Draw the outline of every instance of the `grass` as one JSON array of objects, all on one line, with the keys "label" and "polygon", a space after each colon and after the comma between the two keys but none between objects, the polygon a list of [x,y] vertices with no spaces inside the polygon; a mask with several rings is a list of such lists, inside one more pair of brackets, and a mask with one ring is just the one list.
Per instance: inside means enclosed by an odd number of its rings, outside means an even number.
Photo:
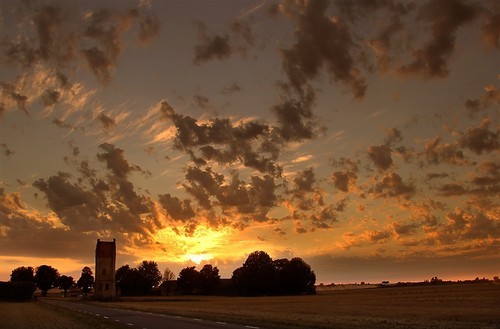
[{"label": "grass", "polygon": [[305,296],[263,297],[230,297],[192,296],[125,298],[121,301],[106,303],[100,305],[169,314],[187,316],[258,326],[266,328],[317,328],[321,329],[332,328],[352,329],[369,328],[387,329],[391,328],[420,329],[427,328],[450,329],[489,329],[500,328],[500,284],[463,284],[458,285],[399,287],[332,291],[321,291],[317,295]]},{"label": "grass", "polygon": [[40,329],[122,329],[124,327],[106,320],[94,317],[90,317],[70,310],[54,307],[49,305],[36,302],[15,303],[5,302],[0,302],[0,328],[5,329],[31,329],[35,328]]}]

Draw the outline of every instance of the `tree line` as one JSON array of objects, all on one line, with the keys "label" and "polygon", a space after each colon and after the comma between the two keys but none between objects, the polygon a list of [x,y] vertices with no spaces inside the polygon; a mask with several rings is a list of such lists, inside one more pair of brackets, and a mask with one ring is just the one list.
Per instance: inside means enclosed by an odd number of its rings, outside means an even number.
[{"label": "tree line", "polygon": [[[221,287],[221,280],[218,268],[207,263],[198,271],[195,266],[183,268],[176,279],[174,274],[167,268],[162,276],[156,262],[145,260],[133,269],[127,264],[117,269],[115,273],[116,286],[122,296],[148,295],[163,282],[175,282],[175,294],[221,294],[221,292],[244,296],[314,294],[316,277],[310,266],[300,258],[273,260],[265,251],[256,251],[250,254],[242,266],[233,271],[229,286]],[[76,288],[80,289],[82,293],[86,294],[93,290],[94,280],[92,270],[87,266],[82,269],[80,278],[76,281],[73,277],[59,274],[58,270],[48,265],[41,265],[35,269],[31,267],[18,267],[12,271],[10,281],[0,283],[0,299],[22,300],[31,299],[37,287],[43,296],[47,295],[48,290],[56,287],[62,289],[65,296],[68,290]]]},{"label": "tree line", "polygon": [[35,269],[30,266],[26,267],[24,266],[14,269],[11,273],[10,282],[0,282],[0,300],[15,300],[20,301],[32,299],[36,288],[41,291],[42,296],[47,295],[48,290],[54,288],[59,288],[63,290],[66,297],[68,290],[76,287],[86,294],[92,290],[94,282],[94,278],[90,267],[83,267],[81,275],[77,282],[72,276],[60,275],[58,270],[48,265],[41,265]]}]

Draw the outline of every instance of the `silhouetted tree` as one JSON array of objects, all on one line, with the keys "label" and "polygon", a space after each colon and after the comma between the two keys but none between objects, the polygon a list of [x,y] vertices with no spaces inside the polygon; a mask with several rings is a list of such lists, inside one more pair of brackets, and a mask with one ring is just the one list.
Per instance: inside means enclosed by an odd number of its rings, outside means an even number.
[{"label": "silhouetted tree", "polygon": [[282,294],[301,294],[306,293],[308,294],[315,293],[315,285],[316,277],[310,266],[301,259],[297,257],[283,263],[284,266],[277,268],[279,280],[279,287]]},{"label": "silhouetted tree", "polygon": [[33,282],[34,280],[34,270],[32,266],[26,267],[22,266],[17,268],[12,271],[10,281],[13,282]]},{"label": "silhouetted tree", "polygon": [[85,266],[82,270],[82,273],[80,277],[77,282],[77,286],[81,289],[84,294],[87,295],[88,291],[89,293],[93,287],[94,283],[94,279],[92,271],[89,267]]},{"label": "silhouetted tree", "polygon": [[186,293],[193,293],[195,289],[199,286],[199,273],[195,268],[195,266],[191,267],[187,267],[181,270],[177,279],[177,286],[178,288]]},{"label": "silhouetted tree", "polygon": [[233,273],[232,280],[234,285],[242,295],[269,295],[277,293],[277,271],[270,256],[265,251],[255,251],[249,255],[243,266],[237,269]]},{"label": "silhouetted tree", "polygon": [[257,251],[249,255],[243,266],[233,271],[232,282],[241,295],[262,295],[285,294],[310,294],[315,293],[315,285],[316,277],[310,266],[300,258],[284,259],[280,259],[273,261],[269,255],[262,251]]},{"label": "silhouetted tree", "polygon": [[220,282],[219,269],[209,264],[205,264],[199,272],[198,287],[202,292],[207,293],[212,293],[216,289]]},{"label": "silhouetted tree", "polygon": [[40,265],[36,270],[34,278],[35,285],[41,290],[43,296],[46,296],[48,290],[56,286],[59,276],[57,269],[47,265]]},{"label": "silhouetted tree", "polygon": [[34,282],[34,269],[31,267],[26,267],[22,266],[24,267],[19,267],[13,270],[11,274],[10,282],[6,283],[5,290],[6,288],[5,297],[8,299],[20,301],[27,300],[31,299],[36,288]]},{"label": "silhouetted tree", "polygon": [[59,277],[58,284],[59,288],[64,290],[64,295],[66,298],[67,294],[67,290],[71,288],[75,283],[74,278],[70,276],[63,275]]},{"label": "silhouetted tree", "polygon": [[147,293],[153,288],[157,287],[161,281],[162,277],[161,273],[156,262],[152,261],[148,261],[144,260],[138,267],[138,272],[139,270],[140,275],[145,282],[145,286],[147,287]]},{"label": "silhouetted tree", "polygon": [[173,280],[176,278],[175,274],[168,268],[166,268],[164,272],[162,280],[163,282]]},{"label": "silhouetted tree", "polygon": [[152,261],[144,261],[136,268],[131,268],[128,264],[121,267],[116,271],[115,275],[116,285],[120,290],[122,295],[127,296],[132,296],[145,295],[149,293],[153,287],[156,287],[161,281],[161,272],[159,271],[157,263]]}]

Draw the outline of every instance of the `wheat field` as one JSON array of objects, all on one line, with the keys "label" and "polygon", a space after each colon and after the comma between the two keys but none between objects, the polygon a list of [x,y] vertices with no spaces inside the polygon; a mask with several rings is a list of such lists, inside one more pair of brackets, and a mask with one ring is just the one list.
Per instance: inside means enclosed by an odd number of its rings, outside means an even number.
[{"label": "wheat field", "polygon": [[346,290],[320,291],[317,295],[274,297],[235,297],[183,296],[136,298],[124,298],[119,302],[106,303],[107,306],[186,316],[192,316],[258,326],[268,328],[315,328],[324,329],[329,328],[350,329],[373,328],[387,329],[391,328],[420,329],[428,328],[447,329],[500,329],[500,284],[463,284],[458,285],[398,287]]}]

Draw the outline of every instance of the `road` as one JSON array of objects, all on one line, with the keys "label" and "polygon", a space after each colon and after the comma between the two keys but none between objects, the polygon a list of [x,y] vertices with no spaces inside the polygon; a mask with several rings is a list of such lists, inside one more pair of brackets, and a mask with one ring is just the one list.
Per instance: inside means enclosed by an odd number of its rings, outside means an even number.
[{"label": "road", "polygon": [[195,318],[183,317],[146,312],[103,307],[80,303],[62,301],[43,298],[39,298],[39,301],[45,303],[59,307],[63,307],[74,311],[83,313],[102,318],[109,321],[114,321],[130,327],[131,329],[135,328],[144,329],[234,329],[263,329],[258,327],[226,323],[221,321],[212,321]]}]

